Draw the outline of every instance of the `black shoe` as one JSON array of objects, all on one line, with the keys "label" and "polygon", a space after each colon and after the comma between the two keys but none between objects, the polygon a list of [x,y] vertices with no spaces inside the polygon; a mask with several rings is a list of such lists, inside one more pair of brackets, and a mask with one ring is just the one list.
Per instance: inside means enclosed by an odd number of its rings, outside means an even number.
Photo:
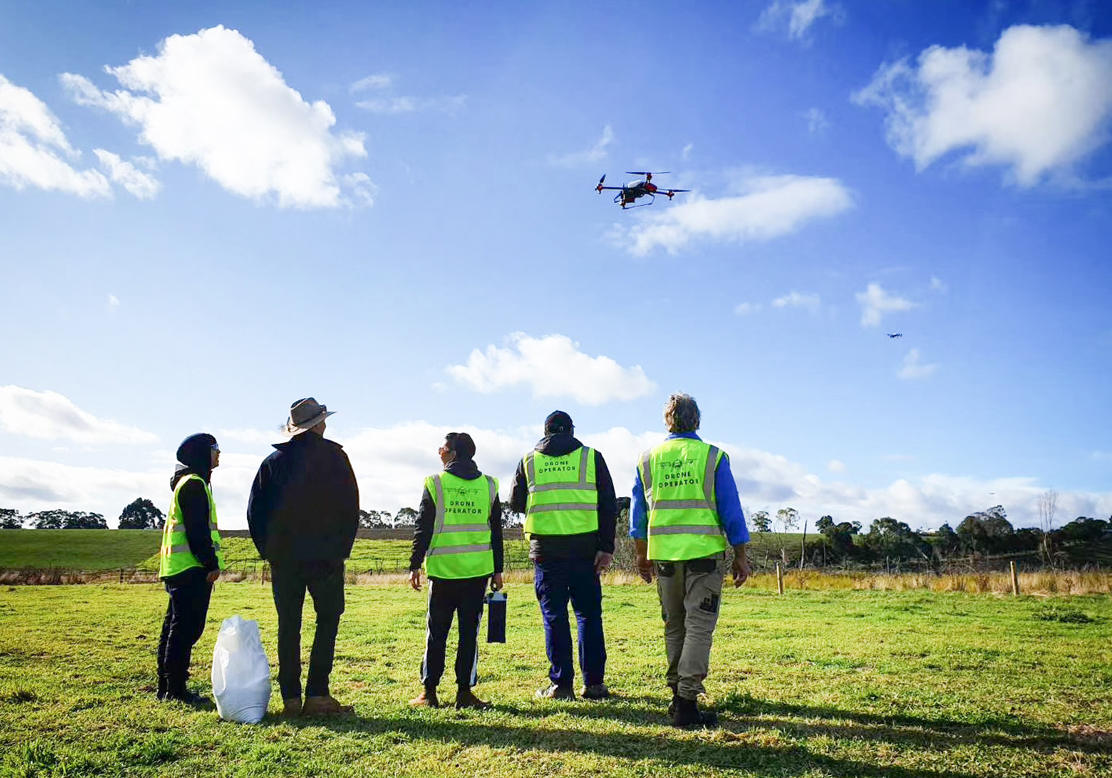
[{"label": "black shoe", "polygon": [[561,686],[553,683],[549,686],[536,692],[536,698],[559,700],[575,700],[574,690],[569,686]]},{"label": "black shoe", "polygon": [[668,708],[668,713],[669,717],[674,716],[677,704],[678,694],[678,685],[674,684],[668,684],[669,687],[672,693],[672,699]]},{"label": "black shoe", "polygon": [[159,676],[157,687],[157,699],[164,700],[168,690],[168,682],[164,676]]},{"label": "black shoe", "polygon": [[588,684],[581,690],[580,694],[584,699],[593,700],[600,700],[610,698],[610,693],[607,687],[604,683]]},{"label": "black shoe", "polygon": [[675,700],[675,709],[672,715],[672,726],[685,729],[712,729],[718,726],[717,714],[712,711],[703,711],[699,709],[696,701],[687,699],[677,696]]}]

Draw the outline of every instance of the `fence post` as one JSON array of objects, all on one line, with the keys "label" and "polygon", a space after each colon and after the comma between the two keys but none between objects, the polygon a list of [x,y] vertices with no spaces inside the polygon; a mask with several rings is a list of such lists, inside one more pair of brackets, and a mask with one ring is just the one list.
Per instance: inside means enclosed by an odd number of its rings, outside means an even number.
[{"label": "fence post", "polygon": [[781,565],[780,563],[776,563],[776,574],[778,593],[779,595],[783,595],[784,590],[783,583],[783,575]]},{"label": "fence post", "polygon": [[124,581],[124,570],[121,568],[119,571],[119,582],[121,585]]},{"label": "fence post", "polygon": [[1014,560],[1010,560],[1010,571],[1013,595],[1018,597],[1020,593],[1018,580],[1016,564]]}]

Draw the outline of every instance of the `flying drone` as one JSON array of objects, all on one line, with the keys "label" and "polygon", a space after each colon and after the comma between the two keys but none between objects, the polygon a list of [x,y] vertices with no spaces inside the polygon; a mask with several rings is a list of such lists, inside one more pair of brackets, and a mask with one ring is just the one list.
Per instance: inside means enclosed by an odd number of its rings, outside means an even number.
[{"label": "flying drone", "polygon": [[[613,199],[613,203],[621,205],[622,209],[629,207],[642,207],[653,204],[656,195],[666,195],[670,201],[676,193],[689,192],[689,189],[661,189],[652,183],[653,172],[641,171],[625,171],[629,174],[644,176],[644,178],[630,182],[623,186],[604,186],[605,174],[600,178],[595,190],[600,194],[604,190],[614,190],[618,192]],[[649,201],[638,204],[634,204],[636,200],[648,195]],[[670,171],[658,171],[656,175],[668,173]]]},{"label": "flying drone", "polygon": [[886,333],[889,338],[892,339],[904,337],[902,333],[896,332],[898,333]]}]

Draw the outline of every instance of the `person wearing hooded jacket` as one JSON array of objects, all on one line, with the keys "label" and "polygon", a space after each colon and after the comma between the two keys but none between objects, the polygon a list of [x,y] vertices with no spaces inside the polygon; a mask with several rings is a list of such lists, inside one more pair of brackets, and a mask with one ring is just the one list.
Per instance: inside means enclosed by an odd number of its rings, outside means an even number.
[{"label": "person wearing hooded jacket", "polygon": [[203,634],[213,585],[225,565],[222,552],[210,482],[212,470],[219,465],[219,446],[211,434],[197,433],[185,439],[176,451],[177,466],[170,482],[173,496],[164,527],[159,574],[170,597],[158,646],[158,697],[162,700],[173,700],[196,705],[205,699],[186,688],[192,648]]},{"label": "person wearing hooded jacket", "polygon": [[544,437],[523,457],[516,470],[511,498],[511,511],[526,515],[525,531],[530,543],[529,554],[534,564],[534,583],[545,629],[550,685],[536,692],[539,698],[574,699],[574,675],[568,604],[569,598],[578,623],[579,663],[585,682],[580,694],[587,699],[606,699],[610,694],[604,680],[606,659],[600,575],[612,562],[618,509],[613,482],[601,452],[586,448],[575,438],[573,421],[565,411],[552,412],[544,421]]},{"label": "person wearing hooded jacket", "polygon": [[[349,460],[341,445],[324,437],[325,419],[333,413],[310,396],[292,403],[286,425],[289,441],[273,445],[276,450],[261,463],[250,493],[247,516],[250,533],[260,556],[270,562],[272,589],[278,620],[278,678],[285,717],[351,713],[352,706],[344,705],[331,696],[329,686],[340,619],[345,608],[344,561],[351,553],[358,526],[359,497],[357,482]],[[301,624],[306,591],[310,595],[317,616],[303,703],[301,679]]]},{"label": "person wearing hooded jacket", "polygon": [[474,695],[472,688],[478,681],[478,637],[487,582],[495,592],[503,587],[502,511],[498,495],[498,480],[482,474],[474,460],[476,449],[473,439],[466,433],[450,432],[438,451],[444,472],[427,477],[422,494],[412,546],[409,584],[418,592],[421,587],[421,564],[425,563],[429,586],[426,645],[420,671],[423,691],[409,703],[416,707],[439,707],[437,688],[445,667],[446,642],[454,617],[458,624],[459,637],[455,663],[457,689],[455,708],[487,709],[490,705]]}]

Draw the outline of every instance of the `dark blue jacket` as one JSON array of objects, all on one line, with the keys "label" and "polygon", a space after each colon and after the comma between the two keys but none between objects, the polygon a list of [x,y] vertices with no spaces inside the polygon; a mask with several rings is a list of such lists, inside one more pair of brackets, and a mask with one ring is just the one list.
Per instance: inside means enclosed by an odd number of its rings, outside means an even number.
[{"label": "dark blue jacket", "polygon": [[347,455],[339,444],[308,431],[274,446],[277,450],[263,461],[252,486],[247,513],[251,536],[261,556],[271,562],[336,562],[349,557],[358,526],[359,497],[357,483]]}]

